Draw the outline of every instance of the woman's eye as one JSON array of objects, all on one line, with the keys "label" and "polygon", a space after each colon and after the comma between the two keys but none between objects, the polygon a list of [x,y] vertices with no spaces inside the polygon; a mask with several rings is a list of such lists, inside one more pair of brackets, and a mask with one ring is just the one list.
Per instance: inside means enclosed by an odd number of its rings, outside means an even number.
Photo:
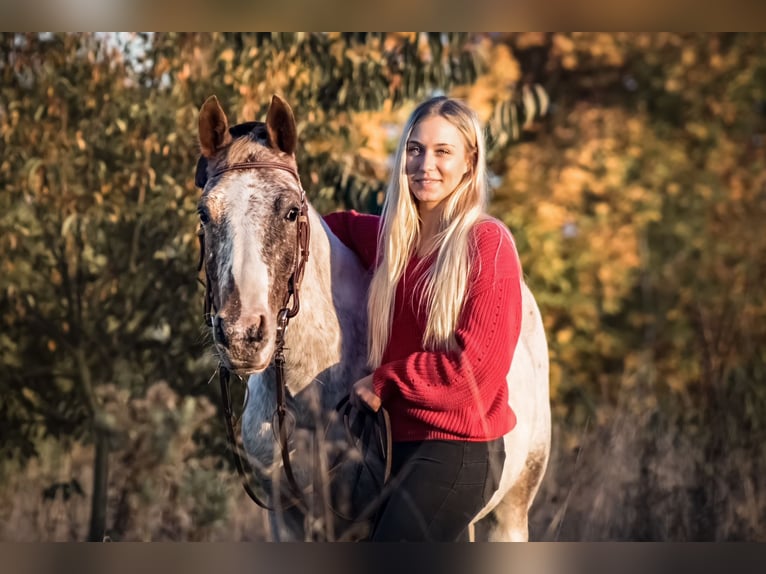
[{"label": "woman's eye", "polygon": [[416,155],[420,153],[420,148],[416,146],[412,146],[412,147],[407,148],[407,153],[411,155]]},{"label": "woman's eye", "polygon": [[298,207],[292,207],[287,213],[285,216],[285,220],[292,222],[296,221],[298,217],[300,211]]}]

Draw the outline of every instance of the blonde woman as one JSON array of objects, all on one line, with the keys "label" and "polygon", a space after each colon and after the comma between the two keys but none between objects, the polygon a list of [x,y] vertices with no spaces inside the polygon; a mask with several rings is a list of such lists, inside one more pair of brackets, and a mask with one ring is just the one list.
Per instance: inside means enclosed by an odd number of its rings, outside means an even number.
[{"label": "blonde woman", "polygon": [[458,100],[438,96],[421,103],[410,116],[401,138],[381,217],[350,212],[331,213],[324,219],[335,234],[374,272],[369,295],[369,362],[374,372],[352,385],[351,404],[377,411],[383,404],[390,414],[393,440],[391,492],[378,512],[371,538],[377,541],[452,541],[464,539],[467,525],[496,490],[505,456],[502,437],[515,426],[516,418],[509,406],[506,378],[520,332],[521,318],[520,264],[511,235],[505,226],[485,213],[488,193],[482,130],[474,112]]}]

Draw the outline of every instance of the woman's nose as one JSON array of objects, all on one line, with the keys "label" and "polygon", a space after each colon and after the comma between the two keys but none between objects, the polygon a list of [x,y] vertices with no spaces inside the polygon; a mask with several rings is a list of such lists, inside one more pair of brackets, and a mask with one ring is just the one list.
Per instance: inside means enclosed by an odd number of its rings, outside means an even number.
[{"label": "woman's nose", "polygon": [[435,154],[429,151],[425,151],[422,155],[421,167],[425,172],[435,167],[436,162],[435,161]]}]

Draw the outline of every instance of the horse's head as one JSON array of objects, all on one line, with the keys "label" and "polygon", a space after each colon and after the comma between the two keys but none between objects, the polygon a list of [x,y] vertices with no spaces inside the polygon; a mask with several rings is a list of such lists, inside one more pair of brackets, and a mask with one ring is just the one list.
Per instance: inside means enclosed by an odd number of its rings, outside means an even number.
[{"label": "horse's head", "polygon": [[265,123],[251,122],[229,127],[226,116],[214,95],[201,108],[199,118],[199,139],[201,154],[197,167],[196,182],[203,189],[198,207],[204,241],[204,264],[208,283],[212,332],[216,347],[225,366],[242,375],[258,372],[268,367],[275,349],[278,314],[285,304],[290,283],[301,256],[298,241],[299,222],[305,205],[305,198],[297,173],[294,154],[297,141],[297,132],[293,114],[288,104],[277,96],[273,97]]}]

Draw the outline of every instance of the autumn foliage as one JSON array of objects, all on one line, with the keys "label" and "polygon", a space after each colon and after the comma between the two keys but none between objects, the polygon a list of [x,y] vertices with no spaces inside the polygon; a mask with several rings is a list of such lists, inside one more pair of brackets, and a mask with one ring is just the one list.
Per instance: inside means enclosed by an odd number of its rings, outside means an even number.
[{"label": "autumn foliage", "polygon": [[[531,516],[532,540],[766,540],[766,452],[766,238],[759,226],[766,218],[766,45],[763,34],[568,34],[265,33],[243,34],[64,35],[0,34],[0,330],[1,538],[5,540],[79,540],[104,534],[126,540],[212,540],[264,538],[262,516],[240,490],[224,446],[214,386],[207,384],[215,369],[201,317],[202,291],[196,279],[196,112],[206,97],[215,93],[237,121],[262,119],[272,93],[282,94],[295,109],[301,141],[298,157],[303,183],[317,209],[379,210],[395,139],[413,105],[436,91],[465,98],[487,123],[494,194],[491,209],[514,233],[527,279],[542,309],[550,345],[554,441],[552,462]],[[543,96],[551,101],[546,114],[535,114]]]}]

